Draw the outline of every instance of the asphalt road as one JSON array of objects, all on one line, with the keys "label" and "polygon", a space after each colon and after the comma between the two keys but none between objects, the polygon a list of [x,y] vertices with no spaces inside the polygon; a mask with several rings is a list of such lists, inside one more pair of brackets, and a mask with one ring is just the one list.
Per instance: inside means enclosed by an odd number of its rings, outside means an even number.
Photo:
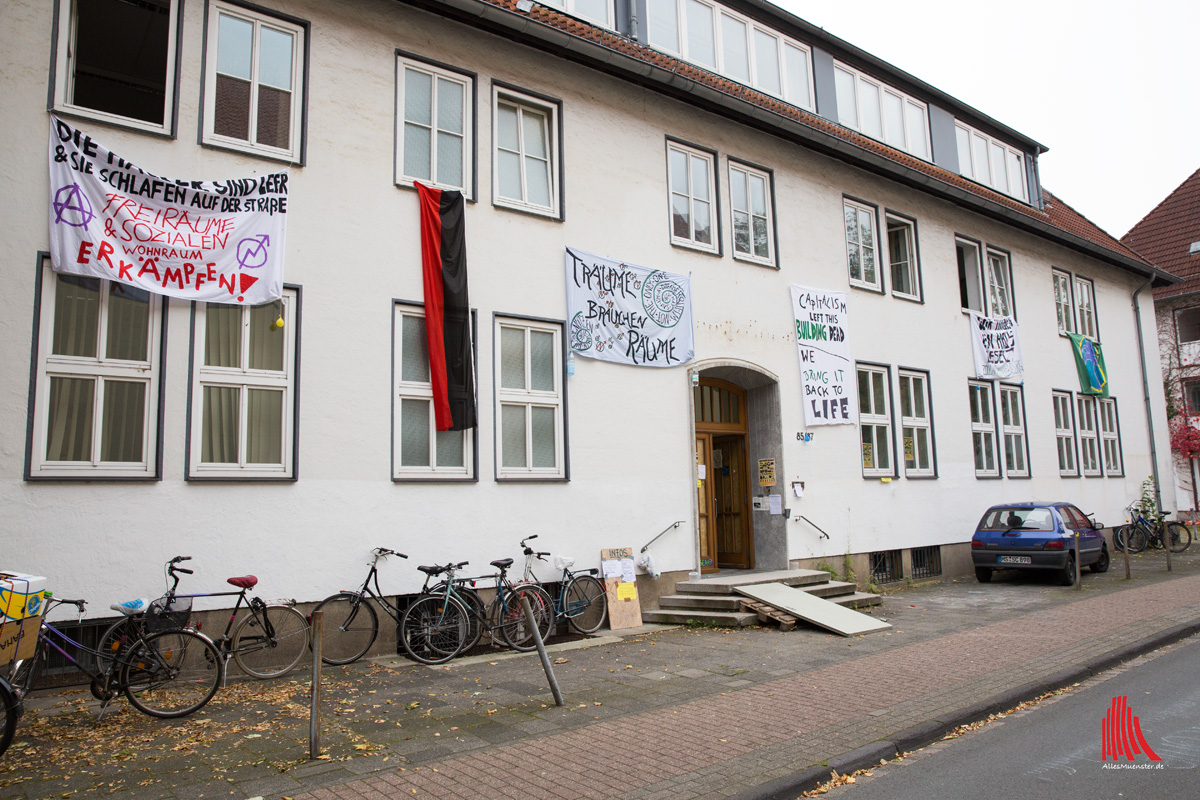
[{"label": "asphalt road", "polygon": [[[837,787],[823,797],[847,800],[900,800],[934,798],[962,800],[989,800],[1000,798],[1071,800],[1078,799],[1195,797],[1200,776],[1200,637],[1193,638],[1128,663],[1071,690],[958,738],[941,741],[898,762],[873,770],[873,776],[859,776],[854,784]],[[1156,763],[1143,754],[1130,761],[1102,760],[1101,723],[1114,697],[1125,696],[1148,744],[1163,760]]]}]

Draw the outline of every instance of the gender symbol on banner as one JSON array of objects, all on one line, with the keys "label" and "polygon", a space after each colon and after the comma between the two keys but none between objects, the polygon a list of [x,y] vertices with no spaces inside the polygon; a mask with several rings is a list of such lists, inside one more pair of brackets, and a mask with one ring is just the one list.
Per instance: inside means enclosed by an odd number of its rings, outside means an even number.
[{"label": "gender symbol on banner", "polygon": [[[56,216],[55,222],[65,224],[72,227],[86,228],[94,217],[94,212],[90,203],[78,184],[73,183],[62,187],[56,192],[53,204]],[[66,211],[78,216],[73,219],[63,215]]]},{"label": "gender symbol on banner", "polygon": [[270,238],[268,234],[259,235],[242,239],[238,242],[236,250],[239,267],[254,269],[264,266],[267,262],[267,247],[270,243]]},{"label": "gender symbol on banner", "polygon": [[584,318],[584,313],[581,311],[576,313],[572,320],[570,327],[570,334],[571,348],[577,351],[582,352],[589,350],[592,346],[594,342],[593,333]]},{"label": "gender symbol on banner", "polygon": [[684,288],[670,279],[661,271],[653,271],[645,280],[642,290],[643,307],[649,317],[661,327],[667,328],[675,326],[681,319],[686,308],[687,296]]}]

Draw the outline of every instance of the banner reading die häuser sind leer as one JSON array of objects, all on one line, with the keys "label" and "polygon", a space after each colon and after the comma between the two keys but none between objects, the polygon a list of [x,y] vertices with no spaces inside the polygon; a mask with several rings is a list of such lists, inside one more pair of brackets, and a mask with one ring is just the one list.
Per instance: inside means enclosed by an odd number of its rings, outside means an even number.
[{"label": "banner reading die h\u00e4user sind leer", "polygon": [[288,194],[287,172],[216,182],[166,179],[144,171],[62,120],[52,118],[49,146],[50,193],[49,224],[52,264],[56,271],[119,281],[148,291],[189,300],[230,303],[261,304],[281,297]]}]

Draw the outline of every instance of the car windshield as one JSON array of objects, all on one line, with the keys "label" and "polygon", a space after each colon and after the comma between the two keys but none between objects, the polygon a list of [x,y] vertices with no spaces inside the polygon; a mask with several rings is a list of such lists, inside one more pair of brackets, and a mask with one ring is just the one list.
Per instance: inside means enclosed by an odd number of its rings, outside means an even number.
[{"label": "car windshield", "polygon": [[1043,507],[999,507],[988,510],[980,526],[980,530],[1020,530],[1053,531],[1055,527],[1053,516],[1049,508]]}]

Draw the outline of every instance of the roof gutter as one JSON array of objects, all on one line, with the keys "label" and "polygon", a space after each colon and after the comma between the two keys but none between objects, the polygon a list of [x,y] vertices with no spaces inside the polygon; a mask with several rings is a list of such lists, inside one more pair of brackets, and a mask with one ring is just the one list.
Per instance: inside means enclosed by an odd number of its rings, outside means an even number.
[{"label": "roof gutter", "polygon": [[859,167],[864,168],[1036,234],[1136,274],[1153,278],[1160,285],[1176,284],[1181,280],[1144,262],[1123,255],[1043,221],[920,172],[880,154],[676,73],[531,19],[526,15],[508,10],[480,0],[400,0],[406,3],[492,31],[500,29],[517,35],[518,40],[635,82],[668,94],[690,98],[704,108],[745,120],[753,120],[759,128],[798,142]]}]

